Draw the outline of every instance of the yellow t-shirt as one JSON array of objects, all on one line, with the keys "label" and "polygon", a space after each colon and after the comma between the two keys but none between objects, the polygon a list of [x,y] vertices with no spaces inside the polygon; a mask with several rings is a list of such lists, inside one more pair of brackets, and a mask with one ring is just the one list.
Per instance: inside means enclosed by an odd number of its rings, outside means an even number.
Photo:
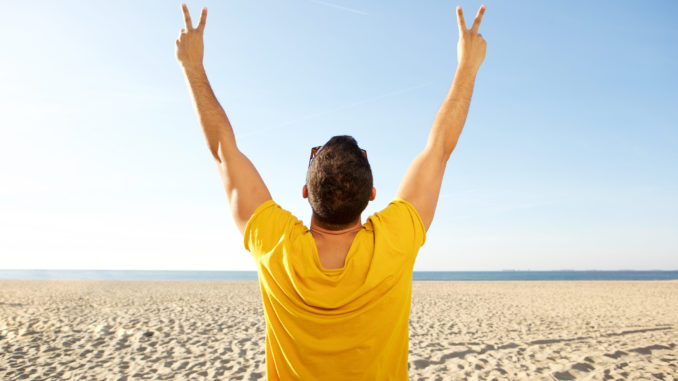
[{"label": "yellow t-shirt", "polygon": [[245,247],[256,260],[266,320],[266,363],[268,380],[408,380],[408,324],[411,302],[412,271],[417,253],[425,240],[425,230],[419,215],[413,206],[405,200],[395,199],[383,210],[371,216],[356,235],[341,269],[325,269],[321,266],[314,239],[309,229],[299,220],[270,199],[257,208],[248,222],[244,236]]}]

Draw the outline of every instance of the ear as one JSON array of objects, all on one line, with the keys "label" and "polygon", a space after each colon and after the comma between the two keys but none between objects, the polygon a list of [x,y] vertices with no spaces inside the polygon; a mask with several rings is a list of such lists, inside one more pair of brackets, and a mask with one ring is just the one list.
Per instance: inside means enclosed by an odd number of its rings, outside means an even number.
[{"label": "ear", "polygon": [[308,192],[307,185],[304,185],[302,189],[302,197],[306,199],[307,197],[308,199]]},{"label": "ear", "polygon": [[376,197],[376,188],[372,187],[371,194],[369,200],[370,201],[374,201]]}]

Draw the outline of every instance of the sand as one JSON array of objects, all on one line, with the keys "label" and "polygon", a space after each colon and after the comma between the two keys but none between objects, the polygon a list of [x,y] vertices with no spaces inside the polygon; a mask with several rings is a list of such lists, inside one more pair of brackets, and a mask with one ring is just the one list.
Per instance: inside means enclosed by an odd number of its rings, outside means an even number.
[{"label": "sand", "polygon": [[[678,378],[678,282],[414,282],[410,322],[410,341],[409,372],[411,380],[487,379],[508,380],[673,380]],[[156,379],[207,379],[250,380],[265,379],[264,317],[257,283],[253,281],[229,282],[0,281],[0,380],[80,379],[97,380]]]}]

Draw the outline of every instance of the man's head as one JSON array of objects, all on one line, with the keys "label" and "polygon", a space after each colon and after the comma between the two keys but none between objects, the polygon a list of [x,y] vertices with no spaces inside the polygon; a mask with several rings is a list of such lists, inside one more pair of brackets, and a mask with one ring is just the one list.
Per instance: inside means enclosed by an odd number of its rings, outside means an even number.
[{"label": "man's head", "polygon": [[355,139],[349,136],[334,136],[317,153],[310,163],[307,174],[306,183],[303,192],[304,197],[308,197],[315,219],[324,227],[332,229],[341,229],[356,222],[369,202],[375,198],[372,173],[367,157],[359,147]]}]

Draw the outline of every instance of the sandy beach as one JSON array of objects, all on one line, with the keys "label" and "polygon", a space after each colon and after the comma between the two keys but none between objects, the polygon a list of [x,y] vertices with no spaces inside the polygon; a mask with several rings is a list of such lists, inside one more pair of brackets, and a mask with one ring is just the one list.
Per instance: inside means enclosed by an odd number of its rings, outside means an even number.
[{"label": "sandy beach", "polygon": [[[522,380],[673,380],[678,378],[678,282],[599,282],[414,282],[410,329],[409,375],[411,380],[491,379]],[[144,379],[209,379],[248,380],[265,379],[264,332],[265,325],[258,284],[254,281],[166,282],[66,281],[0,281],[0,380],[82,379],[111,380]]]}]

